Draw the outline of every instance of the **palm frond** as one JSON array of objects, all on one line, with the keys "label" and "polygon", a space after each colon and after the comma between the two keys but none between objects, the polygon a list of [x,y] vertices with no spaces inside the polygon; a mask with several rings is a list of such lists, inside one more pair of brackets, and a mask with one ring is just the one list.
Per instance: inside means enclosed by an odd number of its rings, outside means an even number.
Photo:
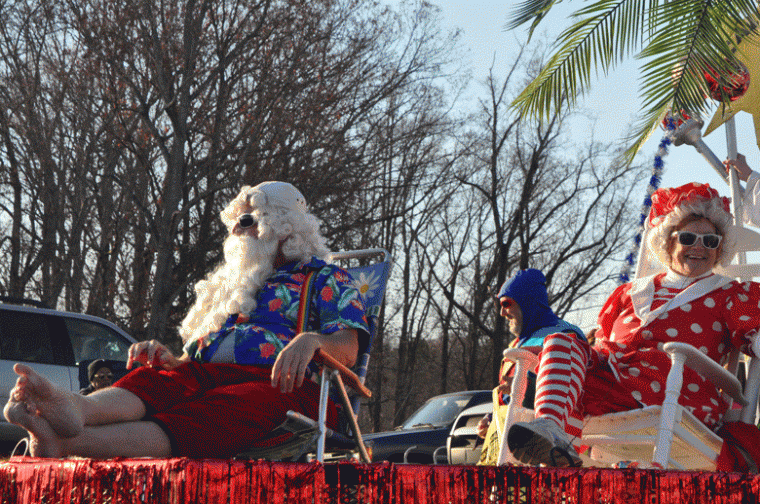
[{"label": "palm frond", "polygon": [[572,15],[579,20],[561,33],[556,43],[557,49],[538,75],[513,102],[514,106],[524,113],[541,117],[548,117],[552,110],[556,110],[565,96],[573,103],[578,95],[586,89],[590,81],[592,67],[597,73],[601,70],[605,75],[608,70],[637,47],[641,31],[642,20],[645,16],[644,3],[640,0],[599,0]]},{"label": "palm frond", "polygon": [[[719,87],[730,84],[730,75],[736,67],[737,36],[742,37],[757,33],[757,5],[754,0],[598,0],[572,14],[575,22],[559,36],[555,51],[539,74],[513,102],[513,106],[526,115],[547,117],[567,99],[572,103],[589,87],[592,69],[605,74],[620,61],[635,52],[640,44],[644,46],[637,56],[642,59],[641,95],[644,101],[642,121],[637,127],[626,155],[630,161],[652,132],[667,109],[684,110],[696,115],[706,110],[707,87],[704,76],[709,71],[719,80]],[[537,21],[553,3],[548,0],[526,0],[515,19],[528,20],[532,14]]]},{"label": "palm frond", "polygon": [[563,0],[525,0],[516,6],[514,14],[504,27],[508,30],[515,28],[533,19],[529,32],[529,40],[535,29],[548,12],[557,3],[559,3]]},{"label": "palm frond", "polygon": [[[746,28],[747,17],[742,15],[744,11],[716,9],[716,4],[688,1],[674,9],[676,2],[663,5],[660,12],[656,13],[665,29],[660,29],[638,56],[646,61],[642,64],[641,95],[643,99],[643,117],[631,141],[632,145],[625,153],[629,161],[645,142],[667,110],[683,111],[693,116],[703,114],[710,104],[706,100],[709,94],[704,74],[709,73],[718,78],[720,88],[730,85],[730,77],[738,63],[736,56],[736,30]],[[740,17],[727,19],[726,15]]]}]

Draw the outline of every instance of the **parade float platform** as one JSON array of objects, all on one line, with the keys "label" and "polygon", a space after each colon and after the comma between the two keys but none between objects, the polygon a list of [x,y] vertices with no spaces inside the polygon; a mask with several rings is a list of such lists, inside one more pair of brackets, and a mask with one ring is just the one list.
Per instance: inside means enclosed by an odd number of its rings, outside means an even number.
[{"label": "parade float platform", "polygon": [[14,457],[0,464],[0,503],[90,504],[147,503],[321,504],[366,503],[401,504],[430,504],[539,502],[544,503],[632,503],[660,504],[681,503],[760,503],[760,476],[737,473],[584,468],[580,469],[545,469],[509,466],[495,467],[339,463],[333,464],[307,463],[282,463],[240,460],[142,459],[123,459],[107,460],[73,459],[62,460]]}]

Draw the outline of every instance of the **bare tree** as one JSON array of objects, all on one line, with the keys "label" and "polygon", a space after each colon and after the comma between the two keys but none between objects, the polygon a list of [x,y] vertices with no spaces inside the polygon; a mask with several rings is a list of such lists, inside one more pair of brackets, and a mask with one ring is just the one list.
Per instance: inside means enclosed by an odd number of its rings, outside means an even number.
[{"label": "bare tree", "polygon": [[[615,165],[608,146],[602,146],[592,141],[571,154],[565,134],[566,115],[556,115],[542,123],[526,121],[509,113],[507,96],[519,57],[504,81],[498,84],[492,76],[487,82],[488,98],[481,101],[481,134],[467,148],[458,177],[462,185],[460,197],[469,202],[465,233],[449,233],[440,249],[452,251],[453,275],[436,275],[437,283],[446,299],[455,306],[467,321],[461,348],[468,387],[482,382],[477,359],[483,347],[491,356],[491,371],[485,377],[492,383],[497,377],[502,351],[507,342],[504,320],[500,317],[493,301],[496,291],[506,278],[518,270],[531,267],[542,270],[547,278],[551,305],[562,317],[580,297],[612,287],[610,271],[619,269],[612,262],[622,253],[635,224],[628,200],[635,182],[643,175],[643,170]],[[459,254],[456,241],[465,235],[470,243],[471,255]]]}]

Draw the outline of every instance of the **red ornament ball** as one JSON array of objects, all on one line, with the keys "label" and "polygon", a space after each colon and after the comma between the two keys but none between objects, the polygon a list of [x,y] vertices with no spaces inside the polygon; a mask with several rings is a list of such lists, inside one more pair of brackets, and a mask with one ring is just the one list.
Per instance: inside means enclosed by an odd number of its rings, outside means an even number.
[{"label": "red ornament ball", "polygon": [[739,68],[725,80],[729,81],[729,86],[720,86],[716,76],[712,69],[705,71],[704,76],[710,93],[710,97],[717,101],[722,101],[724,96],[728,97],[730,101],[734,101],[744,95],[748,89],[750,84],[750,75],[746,66],[739,61]]}]

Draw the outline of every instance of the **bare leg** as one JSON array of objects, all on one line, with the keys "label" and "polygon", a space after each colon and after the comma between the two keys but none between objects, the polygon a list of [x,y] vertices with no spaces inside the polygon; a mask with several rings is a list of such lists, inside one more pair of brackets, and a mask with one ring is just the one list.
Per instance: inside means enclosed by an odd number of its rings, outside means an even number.
[{"label": "bare leg", "polygon": [[58,387],[43,376],[35,372],[31,367],[21,364],[16,364],[13,369],[19,376],[4,411],[5,416],[10,422],[27,427],[15,421],[10,417],[19,418],[16,404],[23,403],[26,412],[43,418],[59,438],[68,438],[76,436],[81,433],[85,425],[100,425],[112,423],[138,420],[145,416],[145,405],[137,396],[126,390],[117,388],[104,389],[86,397]]},{"label": "bare leg", "polygon": [[16,402],[5,406],[5,416],[12,422],[25,428],[30,433],[30,454],[35,457],[59,458],[71,455],[98,458],[129,457],[167,457],[171,455],[171,447],[168,435],[156,424],[148,421],[115,423],[102,426],[84,427],[79,435],[69,438],[62,438],[58,436],[47,421],[29,410],[26,403]]},{"label": "bare leg", "polygon": [[[167,434],[156,423],[148,421],[115,423],[99,426],[86,426],[80,435],[73,438],[60,440],[61,452],[59,456],[72,455],[93,458],[133,457],[146,457],[163,458],[171,456],[171,445]],[[40,453],[48,449],[43,443],[39,443]],[[33,450],[32,455],[37,456]]]}]

